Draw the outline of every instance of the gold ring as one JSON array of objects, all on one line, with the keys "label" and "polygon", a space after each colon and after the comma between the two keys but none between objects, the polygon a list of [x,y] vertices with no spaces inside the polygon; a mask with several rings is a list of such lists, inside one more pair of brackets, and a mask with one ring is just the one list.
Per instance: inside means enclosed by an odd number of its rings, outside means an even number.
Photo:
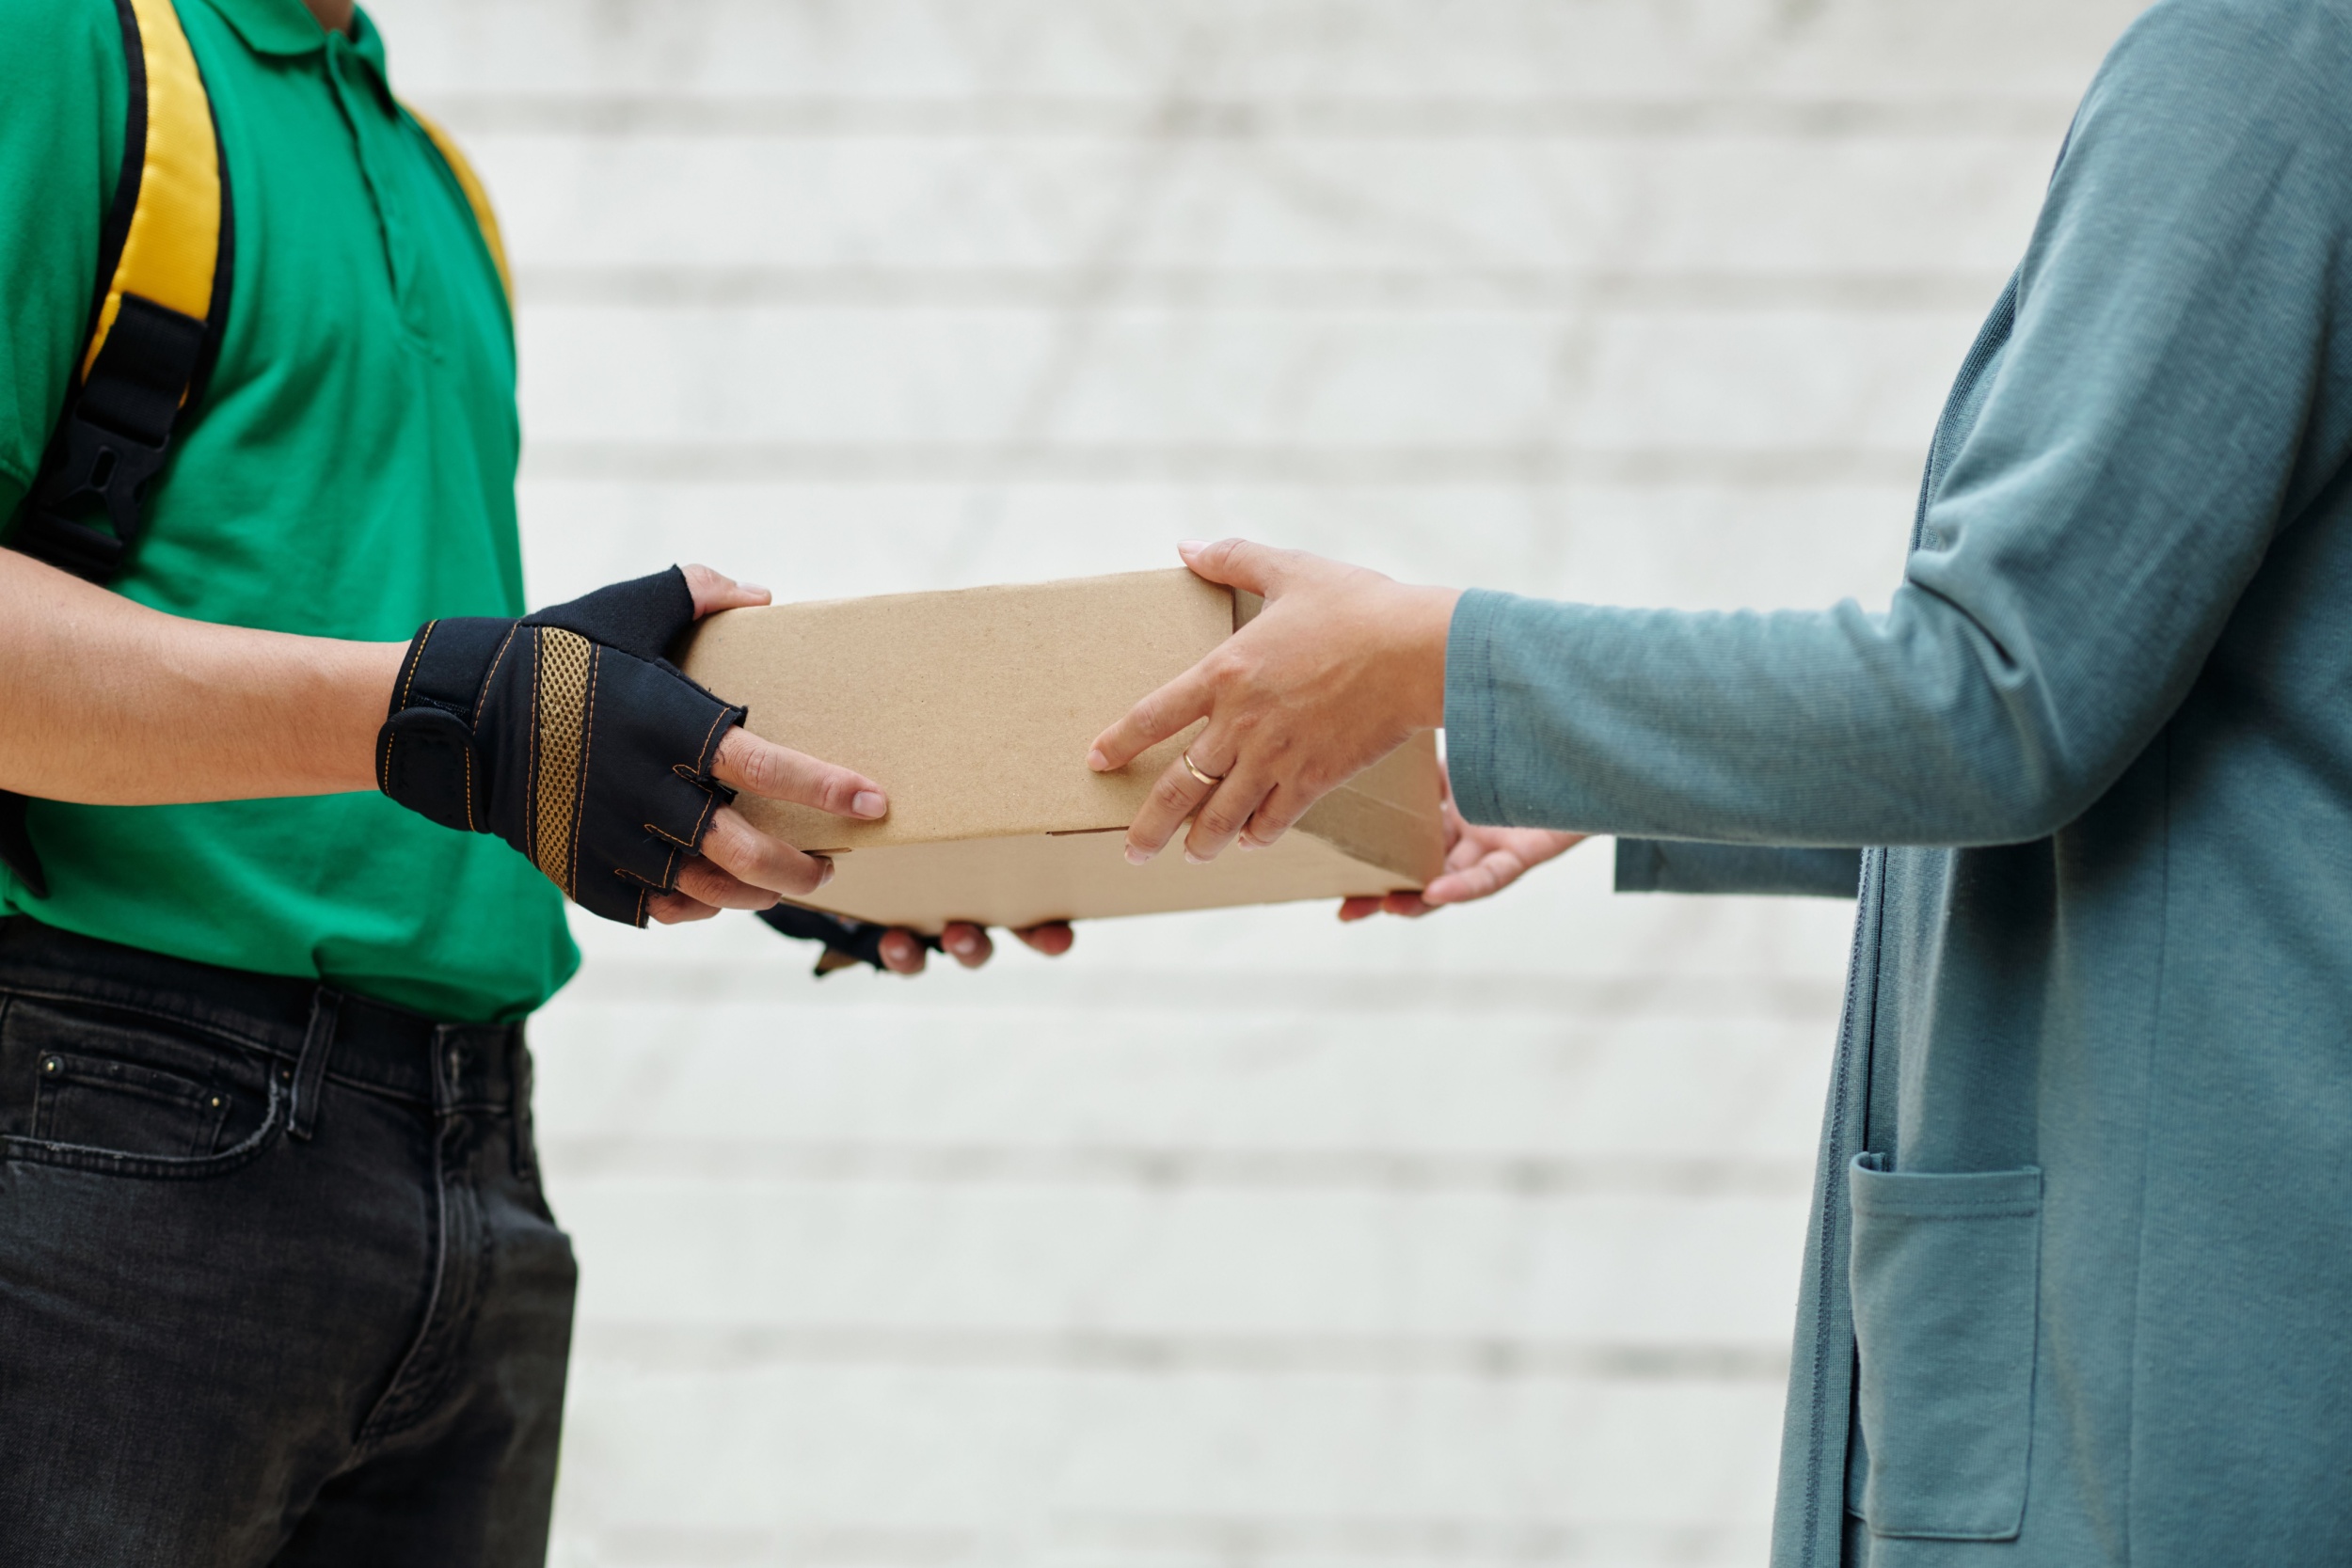
[{"label": "gold ring", "polygon": [[1200,783],[1213,788],[1223,782],[1223,775],[1213,775],[1204,771],[1195,763],[1187,749],[1182,755],[1183,766]]}]

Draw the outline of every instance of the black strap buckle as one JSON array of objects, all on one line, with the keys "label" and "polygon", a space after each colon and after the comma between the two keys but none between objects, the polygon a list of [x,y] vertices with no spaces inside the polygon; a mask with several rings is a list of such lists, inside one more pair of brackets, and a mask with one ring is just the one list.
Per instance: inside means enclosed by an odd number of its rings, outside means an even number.
[{"label": "black strap buckle", "polygon": [[[119,575],[138,531],[141,492],[167,462],[170,437],[151,444],[97,425],[76,411],[62,429],[62,451],[54,474],[25,508],[10,545],[15,548],[92,581],[103,583]],[[76,517],[92,510],[102,510],[114,531],[110,534]]]}]

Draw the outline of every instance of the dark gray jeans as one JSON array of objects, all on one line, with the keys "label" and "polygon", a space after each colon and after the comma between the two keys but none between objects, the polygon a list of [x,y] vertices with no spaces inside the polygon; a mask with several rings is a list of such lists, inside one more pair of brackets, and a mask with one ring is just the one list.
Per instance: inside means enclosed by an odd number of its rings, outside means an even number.
[{"label": "dark gray jeans", "polygon": [[19,916],[0,921],[0,1562],[11,1568],[516,1568],[544,1561],[575,1285],[575,1261],[540,1193],[529,1130],[530,1061],[519,1028],[452,1027],[301,982],[201,966],[58,933]]}]

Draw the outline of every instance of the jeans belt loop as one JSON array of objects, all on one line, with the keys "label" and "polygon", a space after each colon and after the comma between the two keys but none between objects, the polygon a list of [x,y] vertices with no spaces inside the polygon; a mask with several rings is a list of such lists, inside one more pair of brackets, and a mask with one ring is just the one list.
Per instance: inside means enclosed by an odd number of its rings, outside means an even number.
[{"label": "jeans belt loop", "polygon": [[310,1020],[294,1073],[293,1108],[289,1130],[293,1137],[308,1142],[313,1134],[324,1081],[336,1033],[342,995],[322,986],[315,994]]},{"label": "jeans belt loop", "polygon": [[532,1061],[522,1026],[514,1026],[508,1033],[508,1077],[512,1123],[511,1140],[516,1176],[528,1183],[537,1180],[535,1132],[532,1122]]}]

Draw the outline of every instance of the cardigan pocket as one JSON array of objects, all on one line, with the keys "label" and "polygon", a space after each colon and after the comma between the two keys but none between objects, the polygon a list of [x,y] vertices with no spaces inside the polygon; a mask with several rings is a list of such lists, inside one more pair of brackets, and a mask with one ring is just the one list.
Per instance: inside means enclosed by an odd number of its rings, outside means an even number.
[{"label": "cardigan pocket", "polygon": [[1859,1364],[1857,1408],[1868,1464],[1859,1513],[1875,1536],[1993,1542],[2019,1535],[2026,1500],[2037,1329],[2041,1174],[2038,1168],[1989,1173],[1934,1174],[1890,1171],[1884,1155],[1863,1154],[1851,1164],[1851,1301]]}]

